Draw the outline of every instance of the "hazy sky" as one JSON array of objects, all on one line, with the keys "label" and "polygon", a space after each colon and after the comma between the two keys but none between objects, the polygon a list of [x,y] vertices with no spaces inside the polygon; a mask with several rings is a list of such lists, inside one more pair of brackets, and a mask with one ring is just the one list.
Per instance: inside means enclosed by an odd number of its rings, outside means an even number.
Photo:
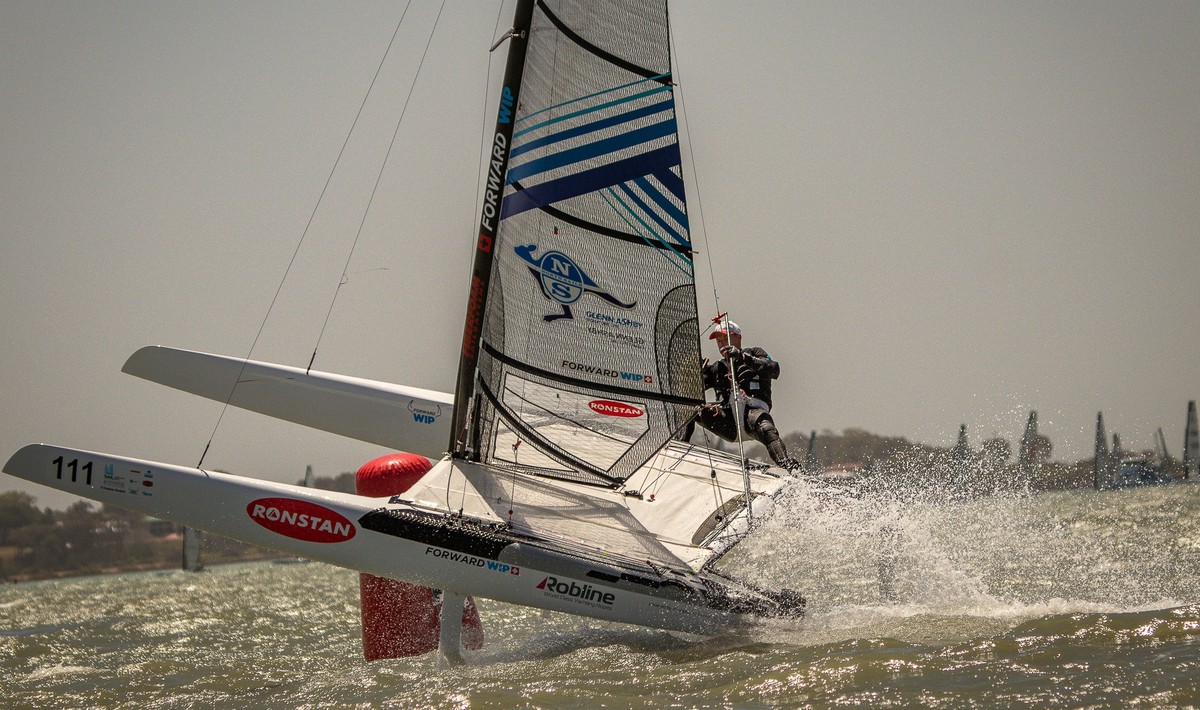
[{"label": "hazy sky", "polygon": [[[1059,460],[1090,456],[1095,411],[1133,447],[1149,447],[1159,425],[1178,456],[1187,402],[1200,392],[1200,2],[738,2],[685,0],[671,3],[693,235],[706,250],[698,259],[702,315],[714,314],[712,269],[721,306],[782,364],[774,413],[782,431],[856,427],[948,446],[965,422],[974,445],[993,434],[1015,439],[1034,408]],[[121,374],[124,359],[143,344],[163,344],[239,356],[248,354],[401,13],[405,2],[7,2],[0,11],[0,461],[24,444],[41,440],[194,466],[218,422],[220,405]],[[252,356],[300,366],[308,363],[361,222],[362,231],[315,360],[317,369],[448,391],[453,387],[477,207],[482,136],[494,110],[503,50],[488,56],[499,12],[508,24],[512,2],[448,1],[386,166],[383,160],[439,4],[415,0]],[[310,462],[321,476],[352,469],[383,450],[231,409],[219,424],[205,466],[293,482]],[[30,489],[42,504],[61,505],[71,497],[1,476],[0,490]],[[362,214],[382,165],[382,180],[365,222]]]}]

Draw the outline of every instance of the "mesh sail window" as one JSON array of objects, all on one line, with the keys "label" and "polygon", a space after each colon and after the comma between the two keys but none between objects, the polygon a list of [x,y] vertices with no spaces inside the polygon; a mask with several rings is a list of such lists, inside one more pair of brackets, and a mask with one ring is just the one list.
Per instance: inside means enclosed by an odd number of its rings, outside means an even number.
[{"label": "mesh sail window", "polygon": [[514,128],[483,327],[477,388],[484,395],[477,422],[481,460],[542,475],[616,487],[668,441],[702,403],[695,283],[672,92],[665,1],[603,3],[539,0],[535,6]]}]

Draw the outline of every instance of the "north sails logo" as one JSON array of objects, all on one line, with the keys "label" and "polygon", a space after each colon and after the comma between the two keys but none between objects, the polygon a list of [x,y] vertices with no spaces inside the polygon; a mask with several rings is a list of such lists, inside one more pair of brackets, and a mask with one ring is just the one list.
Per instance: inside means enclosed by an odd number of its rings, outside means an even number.
[{"label": "north sails logo", "polygon": [[637,407],[618,402],[607,400],[593,400],[588,403],[589,408],[598,413],[610,416],[635,418],[640,417],[644,414],[643,410]]},{"label": "north sails logo", "polygon": [[252,520],[266,529],[289,538],[318,543],[336,543],[350,540],[356,533],[353,523],[337,512],[309,501],[287,498],[261,498],[247,504],[247,513]]},{"label": "north sails logo", "polygon": [[550,251],[536,258],[537,245],[514,246],[514,250],[529,266],[529,271],[538,282],[545,297],[559,304],[562,309],[562,313],[543,315],[544,320],[548,322],[560,319],[574,319],[570,306],[580,299],[585,293],[589,293],[615,306],[625,309],[633,309],[637,302],[624,303],[606,291],[601,289],[592,279],[588,277],[570,257],[558,251]]},{"label": "north sails logo", "polygon": [[597,589],[588,584],[579,585],[573,581],[561,581],[553,576],[548,576],[536,585],[536,589],[542,590],[545,595],[561,598],[565,597],[579,604],[611,608],[615,602],[615,594]]}]

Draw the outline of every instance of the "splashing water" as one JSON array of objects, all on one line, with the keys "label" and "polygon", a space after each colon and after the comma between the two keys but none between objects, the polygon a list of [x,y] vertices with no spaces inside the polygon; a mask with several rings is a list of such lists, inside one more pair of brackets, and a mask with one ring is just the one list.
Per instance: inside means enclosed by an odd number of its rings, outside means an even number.
[{"label": "splashing water", "polygon": [[803,589],[811,603],[801,636],[809,643],[879,635],[906,639],[905,628],[913,628],[913,640],[955,639],[1008,628],[1028,618],[1065,613],[1127,612],[1174,607],[1194,598],[1200,585],[1200,516],[1196,485],[1186,484],[1136,490],[1098,492],[1091,489],[1049,493],[1034,497],[994,497],[955,501],[906,503],[891,495],[849,496],[801,481],[779,498],[774,515],[725,562],[734,573],[772,585]]},{"label": "splashing water", "polygon": [[1200,487],[1190,484],[1111,492],[1080,491],[940,503],[933,494],[916,503],[886,494],[849,495],[802,481],[777,502],[775,515],[723,562],[731,572],[762,582],[801,590],[809,597],[810,613],[804,621],[765,623],[746,632],[704,639],[484,601],[481,606],[488,641],[463,669],[444,669],[430,656],[366,664],[359,643],[357,573],[321,565],[230,564],[199,573],[111,575],[0,587],[0,687],[9,706],[262,706],[499,707],[799,707],[840,705],[882,707],[1189,705],[1200,701],[1194,680],[1200,672],[1200,604],[1196,603],[1200,546]]}]

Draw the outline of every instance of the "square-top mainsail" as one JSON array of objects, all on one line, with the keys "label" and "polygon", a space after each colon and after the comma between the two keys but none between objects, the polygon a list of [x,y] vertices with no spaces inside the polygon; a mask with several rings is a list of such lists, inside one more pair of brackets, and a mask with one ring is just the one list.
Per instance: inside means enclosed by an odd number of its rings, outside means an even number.
[{"label": "square-top mainsail", "polygon": [[658,451],[702,404],[698,326],[692,256],[675,119],[665,2],[578,2],[539,0],[534,6],[517,103],[511,107],[512,134],[506,174],[489,176],[490,188],[503,190],[478,358],[476,437],[482,462],[536,470],[543,475],[615,487]]}]

